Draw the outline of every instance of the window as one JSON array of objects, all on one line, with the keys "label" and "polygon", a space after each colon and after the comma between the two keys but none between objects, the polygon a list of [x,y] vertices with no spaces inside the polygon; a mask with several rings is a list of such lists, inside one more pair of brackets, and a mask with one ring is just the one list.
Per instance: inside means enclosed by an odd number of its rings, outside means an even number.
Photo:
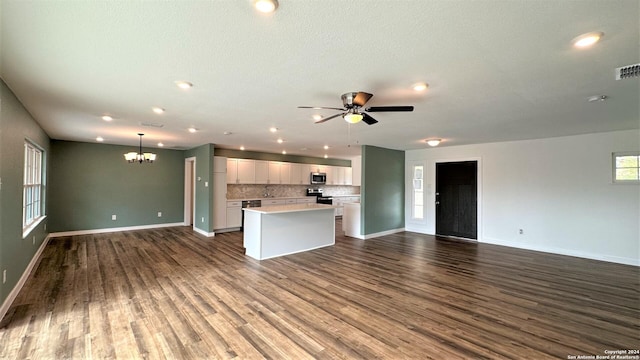
[{"label": "window", "polygon": [[412,182],[413,186],[412,197],[412,219],[424,219],[424,198],[423,183],[423,179],[424,165],[414,165],[412,171]]},{"label": "window", "polygon": [[622,152],[618,153],[613,153],[613,178],[615,183],[640,183],[640,152]]},{"label": "window", "polygon": [[36,223],[43,215],[43,203],[42,195],[43,191],[42,180],[42,159],[43,151],[30,142],[25,142],[24,182],[23,193],[23,232],[31,230],[30,227]]}]

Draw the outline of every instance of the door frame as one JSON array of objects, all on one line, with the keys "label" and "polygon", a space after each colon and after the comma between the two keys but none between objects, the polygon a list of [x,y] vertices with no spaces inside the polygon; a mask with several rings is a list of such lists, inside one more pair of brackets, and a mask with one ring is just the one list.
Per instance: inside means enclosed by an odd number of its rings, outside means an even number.
[{"label": "door frame", "polygon": [[475,161],[477,164],[477,171],[476,175],[477,187],[477,237],[476,241],[481,242],[483,238],[482,203],[483,196],[482,191],[482,161],[481,157],[462,157],[458,158],[436,159],[430,162],[429,167],[431,171],[429,171],[429,182],[434,185],[430,191],[429,198],[425,199],[428,209],[427,213],[429,218],[429,222],[432,224],[432,234],[436,236],[436,210],[435,206],[436,176],[436,164],[441,163],[461,162],[470,161]]},{"label": "door frame", "polygon": [[[183,222],[185,226],[193,225],[194,230],[196,222],[195,220],[196,216],[195,211],[196,206],[195,202],[196,198],[195,193],[196,161],[196,157],[185,158],[185,166],[184,197],[184,213]],[[191,173],[189,172],[190,164],[192,169]],[[191,221],[188,220],[191,215]]]}]

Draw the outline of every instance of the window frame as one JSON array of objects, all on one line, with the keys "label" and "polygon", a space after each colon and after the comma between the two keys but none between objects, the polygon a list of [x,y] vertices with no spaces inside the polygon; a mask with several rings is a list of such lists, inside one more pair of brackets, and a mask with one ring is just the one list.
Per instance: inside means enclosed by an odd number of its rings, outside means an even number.
[{"label": "window frame", "polygon": [[[411,220],[418,221],[424,221],[426,217],[426,211],[424,195],[425,195],[424,186],[425,165],[422,163],[416,163],[411,165]],[[417,204],[416,200],[419,196],[421,204]],[[420,208],[420,214],[418,214],[417,208]]]},{"label": "window frame", "polygon": [[[635,185],[640,184],[640,151],[626,151],[622,152],[613,152],[611,157],[612,161],[611,167],[612,169],[612,183],[617,184],[633,184]],[[621,169],[617,167],[617,161],[616,161],[618,157],[623,157],[626,156],[634,156],[638,157],[638,161],[636,169],[638,169],[638,179],[628,180],[617,179],[617,173],[616,169]]]},{"label": "window frame", "polygon": [[23,234],[23,238],[27,236],[45,218],[44,195],[44,179],[45,163],[44,159],[45,155],[44,149],[29,140],[25,140],[24,147],[23,184],[22,220]]}]

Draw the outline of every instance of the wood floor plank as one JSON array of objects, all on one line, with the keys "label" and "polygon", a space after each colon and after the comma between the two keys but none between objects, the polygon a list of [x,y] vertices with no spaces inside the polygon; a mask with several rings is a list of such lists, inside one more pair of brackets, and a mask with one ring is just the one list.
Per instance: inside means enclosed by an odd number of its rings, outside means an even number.
[{"label": "wood floor plank", "polygon": [[185,227],[181,227],[51,238],[38,264],[0,324],[0,359],[92,359],[375,359],[523,359],[566,358],[570,355],[604,355],[604,350],[635,349],[640,345],[640,268],[636,267],[403,232],[364,241],[343,236],[339,219],[335,246],[259,262],[244,255],[241,232],[219,234],[208,239]]}]

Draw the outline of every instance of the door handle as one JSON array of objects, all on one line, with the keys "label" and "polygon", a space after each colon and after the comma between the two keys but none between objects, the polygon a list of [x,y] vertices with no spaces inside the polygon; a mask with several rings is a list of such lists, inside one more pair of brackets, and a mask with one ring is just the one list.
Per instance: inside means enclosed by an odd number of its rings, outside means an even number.
[{"label": "door handle", "polygon": [[439,201],[435,201],[436,206],[437,205],[441,203]]}]

